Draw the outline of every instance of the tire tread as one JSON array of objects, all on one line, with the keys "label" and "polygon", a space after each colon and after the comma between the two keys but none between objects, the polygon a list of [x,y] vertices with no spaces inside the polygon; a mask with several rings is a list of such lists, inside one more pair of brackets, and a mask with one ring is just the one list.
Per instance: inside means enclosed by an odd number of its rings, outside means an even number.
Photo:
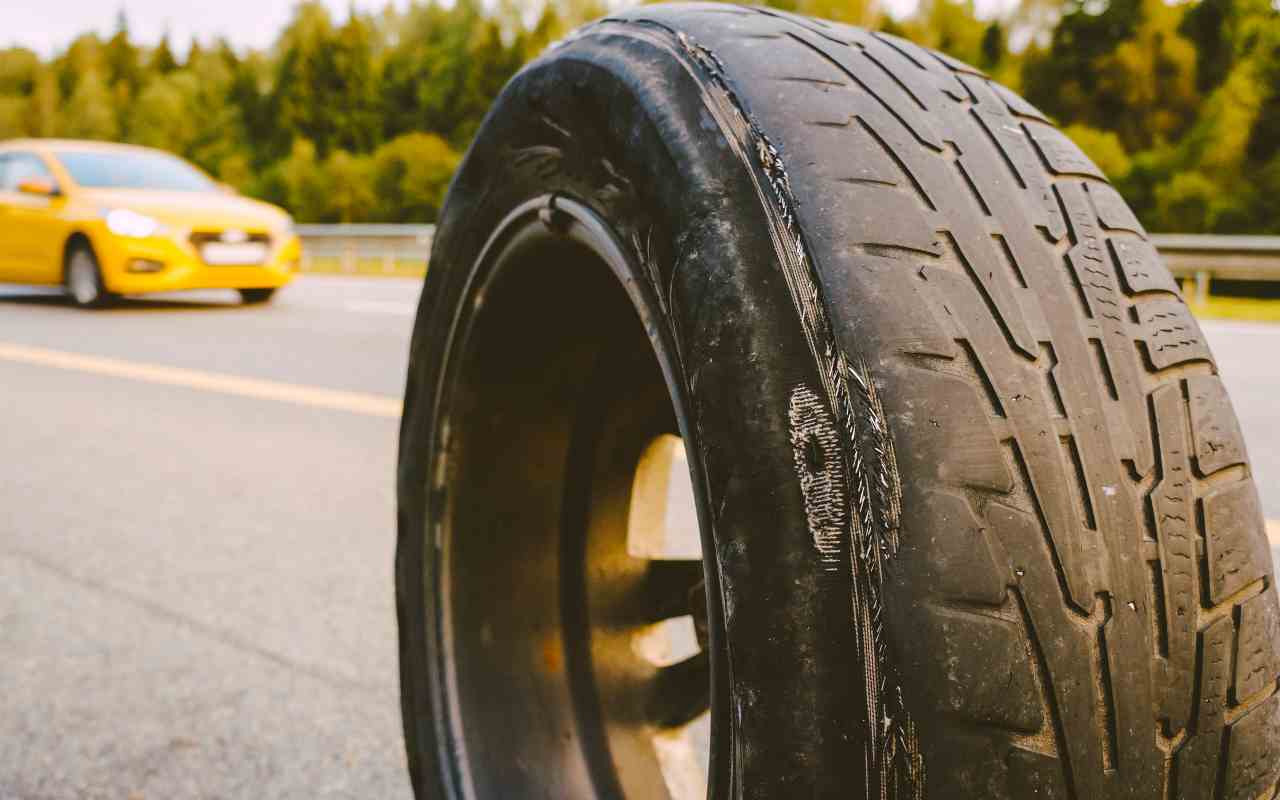
[{"label": "tire tread", "polygon": [[[1272,750],[1280,729],[1278,614],[1269,551],[1240,433],[1204,338],[1139,222],[1097,166],[1037,109],[971,67],[890,36],[763,9],[733,25],[704,26],[696,9],[684,13],[698,37],[739,74],[742,98],[790,165],[799,194],[800,222],[824,273],[844,268],[831,254],[841,244],[876,282],[897,286],[884,272],[912,273],[924,310],[912,310],[879,367],[916,376],[915,414],[935,420],[934,444],[898,446],[904,472],[927,474],[934,512],[904,509],[904,527],[930,521],[976,532],[996,556],[942,559],[973,577],[970,593],[949,576],[924,611],[980,642],[1017,632],[1017,659],[991,654],[988,661],[1014,673],[1019,698],[1043,697],[1038,713],[1014,714],[997,702],[933,692],[931,702],[950,704],[966,748],[987,747],[1005,781],[982,783],[980,796],[1115,797],[1257,797],[1275,793],[1280,764]],[[789,85],[781,99],[756,88],[768,70],[751,56],[766,33],[773,63],[785,63]],[[937,610],[955,602],[980,604],[986,617]],[[822,206],[828,225],[806,216],[806,203]],[[935,796],[954,778],[928,774]],[[912,453],[946,453],[932,468]],[[854,213],[858,207],[883,210],[875,219]],[[1010,589],[1001,601],[992,584]]]}]

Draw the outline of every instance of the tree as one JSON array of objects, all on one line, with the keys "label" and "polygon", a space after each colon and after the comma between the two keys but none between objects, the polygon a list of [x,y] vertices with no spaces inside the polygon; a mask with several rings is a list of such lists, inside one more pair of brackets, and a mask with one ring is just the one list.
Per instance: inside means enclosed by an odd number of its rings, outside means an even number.
[{"label": "tree", "polygon": [[169,34],[166,32],[151,55],[149,66],[151,71],[164,75],[171,73],[177,70],[179,66],[172,52],[169,42]]},{"label": "tree", "polygon": [[1184,10],[1160,0],[1114,0],[1098,14],[1083,5],[1073,7],[1055,31],[1049,51],[1031,58],[1026,66],[1024,87],[1030,100],[1063,123],[1081,123],[1095,129],[1115,131],[1130,153],[1179,137],[1194,121],[1201,99],[1195,84],[1196,58],[1194,47],[1179,31]]},{"label": "tree", "polygon": [[458,149],[464,147],[499,89],[519,67],[525,55],[523,48],[505,45],[502,31],[495,21],[486,18],[477,0],[458,0],[449,10],[434,4],[413,5],[400,23],[397,45],[388,52],[381,81],[385,137],[389,139],[410,132],[423,130],[438,133]]},{"label": "tree", "polygon": [[1069,0],[1063,5],[1061,20],[1053,31],[1049,47],[1030,58],[1024,71],[1024,87],[1028,100],[1059,120],[1066,122],[1083,122],[1099,128],[1124,111],[1108,101],[1103,108],[1094,106],[1103,60],[1132,35],[1140,20],[1142,0],[1111,0],[1099,13],[1084,0]]},{"label": "tree", "polygon": [[326,161],[322,169],[322,178],[326,187],[324,221],[350,223],[367,221],[372,215],[375,202],[372,180],[371,159],[367,156],[357,156],[342,150],[335,150]]},{"label": "tree", "polygon": [[197,134],[197,128],[201,113],[195,102],[199,89],[195,76],[186,70],[152,78],[129,109],[126,126],[130,139],[137,143],[183,154],[189,153]]},{"label": "tree", "polygon": [[992,21],[984,31],[980,47],[981,58],[978,63],[984,70],[991,71],[1001,64],[1006,48],[1004,28],[999,21]]},{"label": "tree", "polygon": [[1108,121],[1092,120],[1116,131],[1128,149],[1136,150],[1179,137],[1194,120],[1200,103],[1200,96],[1196,86],[1196,53],[1193,45],[1179,33],[1183,10],[1159,0],[1143,0],[1140,19],[1129,38],[1121,43],[1109,54],[1100,59],[1095,91],[1100,102],[1118,110],[1118,115]]},{"label": "tree", "polygon": [[824,18],[859,26],[875,27],[880,15],[878,4],[867,0],[770,0],[769,5],[802,14]]},{"label": "tree", "polygon": [[116,31],[103,48],[103,59],[106,70],[106,81],[111,86],[122,86],[126,88],[122,93],[127,99],[136,94],[143,81],[143,71],[139,49],[130,42],[127,18],[123,10],[118,13]]},{"label": "tree", "polygon": [[972,0],[926,0],[916,25],[921,26],[919,31],[913,30],[911,25],[907,26],[911,38],[925,45],[942,51],[966,63],[981,64],[985,27],[975,14]]},{"label": "tree", "polygon": [[378,80],[372,56],[372,35],[368,19],[353,12],[342,28],[334,30],[326,7],[316,2],[306,2],[299,6],[294,22],[281,38],[282,53],[270,104],[276,122],[282,131],[271,139],[276,148],[282,146],[295,134],[310,139],[322,158],[335,147],[365,151],[375,146],[380,138]]},{"label": "tree", "polygon": [[1117,135],[1110,131],[1101,131],[1078,123],[1066,127],[1064,131],[1112,181],[1120,182],[1127,178],[1133,167],[1132,161]]},{"label": "tree", "polygon": [[75,89],[80,76],[92,71],[98,72],[100,76],[106,72],[106,68],[102,44],[96,34],[91,33],[78,36],[62,55],[55,59],[52,66],[56,73],[58,81],[58,88],[63,97],[70,96]]},{"label": "tree", "polygon": [[315,146],[306,139],[295,139],[289,156],[277,165],[266,178],[268,186],[264,187],[269,197],[291,209],[298,218],[309,221],[325,221],[327,209],[325,199],[328,187],[317,159]]},{"label": "tree", "polygon": [[61,116],[62,98],[57,78],[53,70],[43,66],[35,76],[33,88],[28,101],[28,115],[29,123],[27,131],[32,136],[52,136],[61,129]]},{"label": "tree", "polygon": [[112,94],[100,73],[95,69],[81,75],[64,109],[60,130],[63,135],[74,138],[113,140],[119,137],[119,129]]},{"label": "tree", "polygon": [[1261,165],[1271,162],[1280,154],[1280,13],[1261,10],[1242,24],[1245,46],[1241,48],[1242,68],[1249,71],[1258,85],[1263,88],[1258,111],[1247,148],[1247,157],[1252,164]]},{"label": "tree", "polygon": [[28,103],[25,97],[7,94],[0,96],[0,140],[22,137],[28,135],[29,129],[29,120],[27,116]]},{"label": "tree", "polygon": [[0,94],[13,96],[28,95],[33,91],[36,77],[42,67],[39,57],[31,50],[16,47],[0,51]]},{"label": "tree", "polygon": [[378,199],[376,216],[379,221],[392,222],[430,222],[436,219],[451,177],[461,158],[440,136],[423,133],[410,133],[389,142],[378,149],[373,158],[373,186]]},{"label": "tree", "polygon": [[1172,225],[1172,230],[1189,230],[1213,226],[1214,216],[1223,193],[1216,183],[1200,172],[1180,172],[1167,183],[1158,188],[1156,194],[1157,209],[1161,219],[1165,224]]}]

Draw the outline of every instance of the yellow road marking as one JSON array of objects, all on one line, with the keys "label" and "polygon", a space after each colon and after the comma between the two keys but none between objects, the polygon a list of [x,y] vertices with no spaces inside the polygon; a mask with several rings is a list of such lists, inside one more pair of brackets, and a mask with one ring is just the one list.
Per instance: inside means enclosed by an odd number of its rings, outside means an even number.
[{"label": "yellow road marking", "polygon": [[403,404],[397,397],[351,392],[145,363],[135,362],[36,347],[0,343],[0,360],[36,365],[232,395],[277,401],[377,417],[399,418]]}]

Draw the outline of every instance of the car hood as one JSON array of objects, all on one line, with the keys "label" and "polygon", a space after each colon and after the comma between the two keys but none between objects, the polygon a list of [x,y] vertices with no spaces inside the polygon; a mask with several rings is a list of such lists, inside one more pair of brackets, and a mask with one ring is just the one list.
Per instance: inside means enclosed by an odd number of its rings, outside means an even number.
[{"label": "car hood", "polygon": [[126,209],[153,217],[170,226],[193,230],[219,230],[234,228],[250,231],[268,231],[279,230],[289,224],[289,217],[283,210],[270,204],[219,191],[201,192],[177,192],[130,189],[96,189],[83,191],[83,198],[106,209]]}]

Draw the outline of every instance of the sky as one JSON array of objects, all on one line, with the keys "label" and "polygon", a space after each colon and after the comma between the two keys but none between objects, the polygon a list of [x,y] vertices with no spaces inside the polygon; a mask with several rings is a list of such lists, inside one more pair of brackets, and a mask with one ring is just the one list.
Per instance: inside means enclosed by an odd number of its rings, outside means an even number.
[{"label": "sky", "polygon": [[[4,21],[0,34],[0,46],[21,45],[48,56],[66,47],[74,37],[91,29],[108,36],[115,30],[117,14],[123,9],[127,17],[132,39],[147,45],[156,43],[167,29],[176,54],[182,57],[194,33],[204,43],[224,34],[237,49],[267,47],[292,17],[294,0],[125,0],[0,0],[0,16]],[[386,0],[324,0],[337,17],[344,17],[351,4],[362,11],[385,8]],[[395,5],[403,7],[408,0],[396,0]]]},{"label": "sky", "polygon": [[[269,46],[291,17],[295,0],[136,0],[0,0],[0,46],[18,45],[32,49],[46,57],[65,48],[75,36],[92,29],[109,36],[115,29],[117,14],[123,9],[127,17],[132,37],[136,42],[152,45],[168,30],[174,51],[181,57],[194,34],[204,43],[224,35],[237,49],[262,48]],[[351,4],[360,10],[371,11],[385,7],[387,0],[323,0],[337,18],[343,18]],[[914,8],[917,0],[881,0],[890,11],[900,14]],[[978,0],[978,8],[1004,5],[1007,0]],[[409,0],[391,0],[395,6],[403,8]]]}]

